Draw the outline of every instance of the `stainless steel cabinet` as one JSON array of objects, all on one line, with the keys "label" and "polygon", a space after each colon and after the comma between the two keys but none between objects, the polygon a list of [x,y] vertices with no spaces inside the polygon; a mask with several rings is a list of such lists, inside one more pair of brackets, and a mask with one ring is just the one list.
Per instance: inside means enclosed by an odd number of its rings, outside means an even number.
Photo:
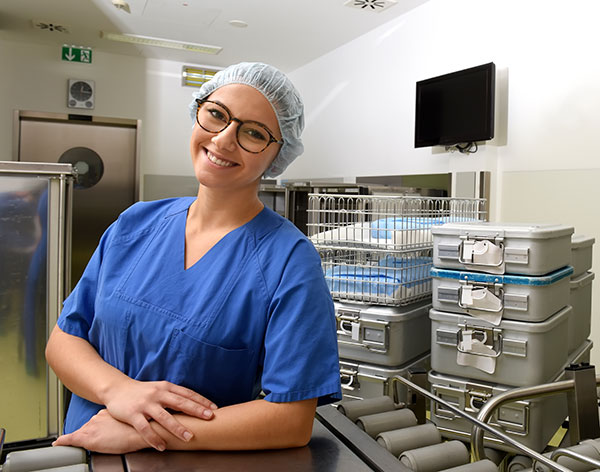
[{"label": "stainless steel cabinet", "polygon": [[45,362],[44,351],[49,332],[55,324],[70,285],[70,230],[73,175],[71,164],[45,164],[2,161],[0,167],[0,426],[6,428],[6,443],[24,442],[53,437],[60,433],[62,427],[63,409],[62,388],[58,380]]}]

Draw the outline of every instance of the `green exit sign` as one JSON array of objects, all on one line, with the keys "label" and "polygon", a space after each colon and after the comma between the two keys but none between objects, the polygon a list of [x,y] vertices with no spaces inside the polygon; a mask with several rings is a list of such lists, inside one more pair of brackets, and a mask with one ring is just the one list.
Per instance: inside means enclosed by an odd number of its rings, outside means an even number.
[{"label": "green exit sign", "polygon": [[88,63],[92,63],[92,52],[91,48],[73,46],[63,45],[62,48],[62,60],[70,62]]}]

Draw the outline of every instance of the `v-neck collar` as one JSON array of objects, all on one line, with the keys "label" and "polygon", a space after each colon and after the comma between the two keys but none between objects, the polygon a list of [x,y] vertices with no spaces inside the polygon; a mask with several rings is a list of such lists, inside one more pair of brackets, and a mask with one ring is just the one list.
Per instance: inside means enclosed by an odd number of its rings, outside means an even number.
[{"label": "v-neck collar", "polygon": [[189,213],[189,209],[196,198],[185,198],[175,204],[172,211],[167,214],[167,216],[177,216],[177,227],[175,233],[178,239],[176,244],[177,250],[177,271],[181,271],[187,273],[193,270],[198,266],[202,265],[201,262],[206,259],[210,260],[214,252],[218,251],[217,247],[227,243],[226,241],[242,231],[247,231],[256,228],[256,223],[268,210],[266,205],[250,220],[226,233],[197,260],[189,267],[185,269],[186,239],[187,218]]}]

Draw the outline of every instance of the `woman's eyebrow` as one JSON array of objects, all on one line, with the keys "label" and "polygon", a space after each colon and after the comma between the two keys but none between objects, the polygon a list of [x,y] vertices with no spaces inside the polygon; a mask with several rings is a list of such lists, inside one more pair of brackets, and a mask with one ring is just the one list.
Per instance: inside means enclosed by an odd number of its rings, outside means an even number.
[{"label": "woman's eyebrow", "polygon": [[[264,127],[275,137],[275,133],[265,124],[259,121],[255,120],[240,120],[246,122],[251,122],[256,123]],[[228,111],[232,118],[234,117],[229,107],[220,101],[216,99],[214,99],[210,100],[222,106]],[[278,138],[281,139],[283,138]]]}]

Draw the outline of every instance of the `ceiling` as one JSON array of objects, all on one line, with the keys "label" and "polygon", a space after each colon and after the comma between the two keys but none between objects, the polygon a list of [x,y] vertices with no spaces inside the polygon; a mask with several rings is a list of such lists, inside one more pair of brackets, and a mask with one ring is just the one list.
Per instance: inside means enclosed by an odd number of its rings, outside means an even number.
[{"label": "ceiling", "polygon": [[[309,62],[428,1],[423,0],[301,0],[0,0],[0,38],[8,41],[90,47],[95,51],[171,60],[190,64],[222,67],[241,61],[259,61],[271,63],[284,71],[289,72]],[[214,55],[150,46],[142,46],[110,41],[101,37],[100,31],[114,33],[126,33],[222,47],[221,53]],[[112,2],[127,1],[130,13],[115,7]],[[245,28],[230,25],[230,20],[240,20],[248,24]],[[53,26],[43,30],[33,27],[34,23],[42,23]],[[358,3],[365,8],[350,7],[345,3]],[[386,6],[373,9],[371,4]]]}]

